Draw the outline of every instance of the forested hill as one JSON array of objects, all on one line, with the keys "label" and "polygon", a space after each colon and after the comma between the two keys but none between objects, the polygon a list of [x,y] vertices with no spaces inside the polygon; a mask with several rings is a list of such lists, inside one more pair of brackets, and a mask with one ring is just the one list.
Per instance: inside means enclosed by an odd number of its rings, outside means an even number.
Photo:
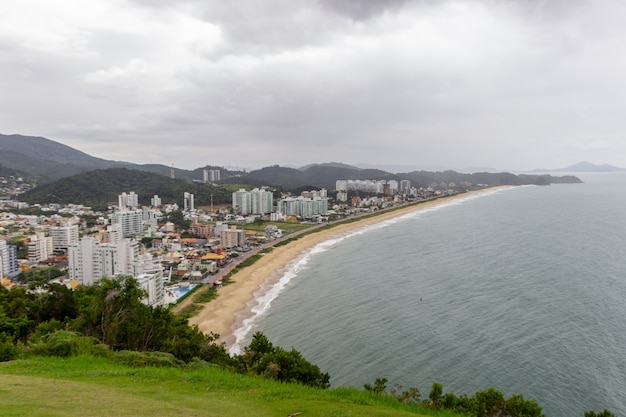
[{"label": "forested hill", "polygon": [[316,187],[325,188],[329,190],[334,190],[337,179],[361,179],[366,180],[391,179],[396,177],[388,172],[375,169],[362,169],[346,165],[340,166],[337,164],[315,164],[306,168],[298,169],[274,165],[221,181],[225,183],[229,182],[257,186],[272,186],[281,187],[287,189],[292,189],[309,186]]},{"label": "forested hill", "polygon": [[102,170],[96,170],[62,179],[46,185],[40,186],[20,196],[20,200],[33,204],[57,203],[64,204],[80,204],[92,207],[96,209],[105,209],[108,203],[117,203],[118,195],[124,192],[134,191],[139,197],[139,204],[148,206],[152,197],[157,194],[162,200],[163,204],[170,204],[175,203],[182,207],[183,195],[186,191],[195,195],[195,206],[210,205],[212,196],[215,205],[230,203],[232,199],[232,193],[224,188],[210,185],[197,183],[182,179],[173,179],[157,174],[124,168],[111,168]]},{"label": "forested hill", "polygon": [[[116,167],[121,167],[150,172],[166,176],[170,175],[170,167],[159,164],[136,164],[129,162],[115,161],[94,157],[76,149],[43,137],[39,137],[19,135],[8,135],[0,134],[0,165],[11,175],[19,175],[34,183],[41,184],[50,183],[59,179],[86,172],[96,169],[104,169]],[[174,169],[176,178],[193,179],[202,179],[202,167],[192,171],[179,169]]]},{"label": "forested hill", "polygon": [[566,176],[558,177],[547,174],[528,175],[507,173],[480,173],[466,174],[453,171],[434,172],[422,171],[394,174],[375,169],[363,169],[347,166],[335,166],[335,164],[317,164],[300,170],[276,165],[253,171],[232,179],[233,182],[258,186],[262,185],[275,186],[291,189],[308,186],[313,186],[333,190],[336,185],[336,181],[340,179],[353,180],[409,180],[414,187],[427,187],[434,182],[438,184],[442,182],[459,184],[466,182],[473,185],[484,184],[489,186],[506,185],[547,185],[555,183],[581,183],[580,179],[574,176]]}]

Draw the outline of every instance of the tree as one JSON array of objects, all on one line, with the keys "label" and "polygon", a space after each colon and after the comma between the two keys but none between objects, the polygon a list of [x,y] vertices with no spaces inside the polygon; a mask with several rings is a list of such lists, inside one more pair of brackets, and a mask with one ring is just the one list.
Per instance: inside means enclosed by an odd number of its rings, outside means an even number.
[{"label": "tree", "polygon": [[244,348],[244,354],[237,357],[238,368],[241,372],[252,373],[285,382],[294,382],[324,389],[330,386],[329,380],[330,378],[329,374],[321,372],[318,366],[310,363],[296,350],[287,351],[279,347],[275,347],[266,336],[259,332],[254,334],[250,344]]},{"label": "tree", "polygon": [[386,389],[387,389],[386,385],[389,379],[385,378],[376,378],[374,384],[375,385],[365,384],[364,385],[364,389],[367,391],[375,393],[380,394],[386,393]]},{"label": "tree", "polygon": [[605,409],[601,412],[597,413],[593,411],[587,411],[584,413],[584,417],[617,417],[613,413],[606,409]]},{"label": "tree", "polygon": [[167,220],[175,224],[179,229],[184,230],[188,230],[191,225],[191,221],[184,218],[184,214],[182,211],[178,210],[173,210],[175,211],[170,212],[168,216],[167,215]]},{"label": "tree", "polygon": [[480,415],[488,417],[494,417],[499,415],[501,410],[505,410],[505,400],[503,394],[499,391],[492,387],[484,391],[477,392],[475,395],[477,406],[480,411]]},{"label": "tree", "polygon": [[[506,411],[510,416],[517,417],[539,417],[543,416],[542,412],[542,408],[533,400],[526,400],[522,394],[514,394],[506,400]],[[601,416],[604,417],[610,417],[608,416]]]},{"label": "tree", "polygon": [[429,392],[429,397],[431,405],[435,408],[439,408],[442,396],[443,388],[442,384],[437,382],[433,382],[430,393]]}]

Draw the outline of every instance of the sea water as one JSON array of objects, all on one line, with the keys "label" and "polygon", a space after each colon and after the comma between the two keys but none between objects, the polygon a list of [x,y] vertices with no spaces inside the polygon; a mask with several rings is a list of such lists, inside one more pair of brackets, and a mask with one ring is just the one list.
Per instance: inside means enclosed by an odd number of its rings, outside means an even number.
[{"label": "sea water", "polygon": [[619,416],[626,416],[626,247],[626,174],[581,174],[584,184],[515,187],[455,200],[356,231],[324,243],[304,254],[274,280],[281,285],[263,289],[254,315],[239,332],[239,348],[256,331],[263,331],[275,344],[288,348],[294,347],[331,376],[331,386],[362,386],[384,376],[391,386],[418,387],[425,398],[433,381],[443,383],[444,391],[470,395],[493,386],[507,395],[520,392],[528,399],[535,399],[551,417],[582,416],[586,410],[609,409]]}]

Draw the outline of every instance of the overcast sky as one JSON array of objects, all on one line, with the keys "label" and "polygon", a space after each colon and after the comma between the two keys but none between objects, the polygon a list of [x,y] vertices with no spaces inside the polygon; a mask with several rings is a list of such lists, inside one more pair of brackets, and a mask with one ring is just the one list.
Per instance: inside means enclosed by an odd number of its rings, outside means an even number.
[{"label": "overcast sky", "polygon": [[44,136],[98,157],[141,163],[159,163],[187,169],[210,165],[255,168],[271,165],[294,166],[325,162],[406,166],[485,167],[507,170],[562,167],[584,160],[626,167],[626,2],[619,0],[260,0],[256,1],[194,0],[1,0],[0,5],[0,133]]}]

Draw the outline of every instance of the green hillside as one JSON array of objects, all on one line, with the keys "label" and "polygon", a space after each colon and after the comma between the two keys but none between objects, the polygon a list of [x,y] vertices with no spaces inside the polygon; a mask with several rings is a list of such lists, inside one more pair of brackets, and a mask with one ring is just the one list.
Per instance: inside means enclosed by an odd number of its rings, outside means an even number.
[{"label": "green hillside", "polygon": [[[46,138],[20,135],[6,135],[0,134],[0,165],[24,173],[24,177],[31,178],[40,184],[46,184],[70,176],[98,169],[104,169],[118,167],[133,169],[155,173],[165,176],[170,176],[170,167],[157,164],[147,164],[143,165],[127,162],[107,160],[95,157],[78,150]],[[174,169],[176,178],[192,180],[202,179],[202,167],[193,171]]]},{"label": "green hillside", "polygon": [[184,192],[194,193],[196,206],[207,205],[211,204],[212,195],[214,204],[229,204],[232,200],[232,193],[223,187],[218,187],[207,184],[197,183],[182,179],[173,179],[159,174],[123,168],[111,168],[102,170],[96,170],[68,177],[49,184],[40,186],[22,195],[20,199],[31,204],[59,203],[64,204],[70,203],[87,205],[99,209],[106,209],[107,202],[116,204],[120,193],[133,191],[139,195],[139,203],[143,205],[149,205],[151,199],[155,194],[159,196],[164,204],[176,203],[181,207]]},{"label": "green hillside", "polygon": [[299,415],[304,417],[327,416],[417,416],[422,415],[455,416],[414,405],[403,405],[393,398],[377,395],[353,388],[341,388],[326,390],[316,389],[295,384],[286,384],[263,378],[236,374],[215,367],[203,366],[180,368],[167,367],[157,368],[153,367],[135,368],[122,365],[108,359],[90,356],[67,358],[37,357],[0,363],[0,415],[7,417],[15,416],[45,417],[58,416],[68,417],[103,416],[162,417],[209,416],[270,416],[283,417]]}]

